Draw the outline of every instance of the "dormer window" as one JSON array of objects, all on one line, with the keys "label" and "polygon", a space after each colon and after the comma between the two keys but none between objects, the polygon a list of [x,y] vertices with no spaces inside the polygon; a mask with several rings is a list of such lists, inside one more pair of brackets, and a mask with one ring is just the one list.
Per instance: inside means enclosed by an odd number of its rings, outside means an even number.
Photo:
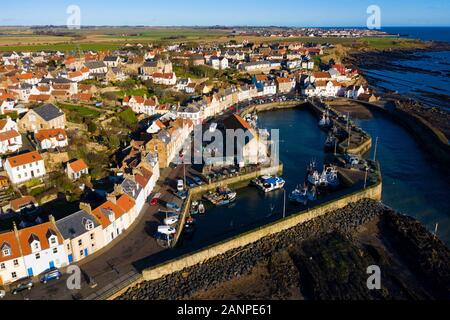
[{"label": "dormer window", "polygon": [[85,223],[85,227],[87,231],[90,231],[94,229],[94,224],[92,220],[86,220]]},{"label": "dormer window", "polygon": [[39,250],[40,246],[38,242],[35,242],[33,246],[33,249],[38,250]]},{"label": "dormer window", "polygon": [[2,251],[3,256],[6,257],[10,256],[11,254],[11,249],[9,248],[4,248]]}]

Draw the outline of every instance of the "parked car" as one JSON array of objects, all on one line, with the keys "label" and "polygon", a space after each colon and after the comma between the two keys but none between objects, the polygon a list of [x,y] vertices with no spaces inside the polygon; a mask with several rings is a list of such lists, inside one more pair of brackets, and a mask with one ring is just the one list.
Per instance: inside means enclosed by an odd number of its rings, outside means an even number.
[{"label": "parked car", "polygon": [[11,292],[14,295],[16,295],[21,292],[28,290],[28,291],[32,289],[33,285],[33,282],[28,278],[24,278],[26,279],[19,280],[19,284],[15,287],[14,288]]},{"label": "parked car", "polygon": [[170,217],[166,217],[168,218],[164,219],[164,224],[168,226],[171,226],[175,224],[179,221],[179,217],[177,216],[172,216]]},{"label": "parked car", "polygon": [[194,188],[196,185],[195,181],[192,178],[188,177],[186,178],[186,182],[189,188]]},{"label": "parked car", "polygon": [[149,203],[152,206],[157,206],[159,203],[159,201],[161,197],[161,193],[156,194],[153,198],[152,197]]},{"label": "parked car", "polygon": [[174,211],[178,212],[182,209],[175,203],[173,202],[169,202],[166,204],[166,208],[171,209],[169,210],[174,210]]},{"label": "parked car", "polygon": [[6,295],[6,291],[4,289],[0,288],[0,299],[3,299]]},{"label": "parked car", "polygon": [[187,198],[188,193],[185,191],[179,191],[175,193],[175,194],[179,199],[184,200]]},{"label": "parked car", "polygon": [[175,228],[170,226],[165,225],[163,226],[159,226],[158,229],[158,233],[165,235],[172,235],[176,234],[176,230]]},{"label": "parked car", "polygon": [[204,184],[203,180],[199,177],[197,176],[193,176],[193,179],[196,184],[200,186]]},{"label": "parked car", "polygon": [[50,281],[54,280],[58,280],[62,277],[62,273],[57,269],[53,269],[44,274],[41,278],[40,281],[45,284]]},{"label": "parked car", "polygon": [[184,181],[180,179],[177,181],[177,190],[179,191],[183,191],[184,189]]}]

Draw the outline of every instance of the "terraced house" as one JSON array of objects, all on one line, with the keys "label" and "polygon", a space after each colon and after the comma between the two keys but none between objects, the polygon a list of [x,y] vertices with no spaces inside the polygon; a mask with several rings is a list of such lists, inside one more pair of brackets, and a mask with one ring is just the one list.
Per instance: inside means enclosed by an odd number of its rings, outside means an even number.
[{"label": "terraced house", "polygon": [[24,229],[18,230],[18,237],[22,251],[24,261],[28,276],[38,275],[50,269],[63,267],[69,264],[67,255],[65,250],[63,238],[61,234],[56,227],[54,219],[50,217],[51,222],[44,223]]},{"label": "terraced house", "polygon": [[81,210],[55,222],[64,240],[64,246],[66,250],[68,263],[77,262],[85,258],[99,250],[104,246],[104,237],[102,227],[99,221],[92,215],[83,210]]},{"label": "terraced house", "polygon": [[7,232],[0,234],[0,285],[5,285],[27,276],[24,259],[23,259],[19,242],[17,234],[17,229],[13,231]]},{"label": "terraced house", "polygon": [[145,145],[146,151],[158,154],[160,168],[165,168],[169,167],[170,163],[174,161],[179,152],[182,148],[185,141],[189,136],[193,129],[193,125],[192,121],[183,119],[178,119],[166,125],[167,128],[163,129],[153,136],[151,140]]}]

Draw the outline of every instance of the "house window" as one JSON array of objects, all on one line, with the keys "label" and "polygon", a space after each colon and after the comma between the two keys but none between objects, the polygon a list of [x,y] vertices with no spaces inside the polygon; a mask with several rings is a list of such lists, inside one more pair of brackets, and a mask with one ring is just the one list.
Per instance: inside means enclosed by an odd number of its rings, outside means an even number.
[{"label": "house window", "polygon": [[70,244],[67,244],[67,250],[71,251],[70,250]]},{"label": "house window", "polygon": [[35,243],[34,245],[34,249],[37,250],[40,248],[39,243]]},{"label": "house window", "polygon": [[16,272],[12,272],[11,275],[12,278],[15,279],[17,278],[17,276]]},{"label": "house window", "polygon": [[9,248],[5,248],[3,251],[3,256],[6,256],[4,257],[9,256],[11,255],[11,250]]},{"label": "house window", "polygon": [[16,258],[13,262],[14,266],[18,266],[19,264],[18,260]]},{"label": "house window", "polygon": [[56,238],[51,238],[50,242],[52,245],[56,244]]},{"label": "house window", "polygon": [[37,253],[35,256],[36,260],[39,260],[40,258],[40,253]]},{"label": "house window", "polygon": [[93,240],[94,240],[94,235],[92,232],[90,235],[90,239]]},{"label": "house window", "polygon": [[84,251],[82,250],[80,250],[80,256],[83,257],[84,255]]},{"label": "house window", "polygon": [[58,249],[56,248],[54,248],[53,251],[54,254],[57,254],[58,253]]},{"label": "house window", "polygon": [[1,263],[0,265],[0,269],[5,269],[6,268],[5,263]]},{"label": "house window", "polygon": [[82,239],[78,240],[78,246],[82,246],[82,240],[80,240]]}]

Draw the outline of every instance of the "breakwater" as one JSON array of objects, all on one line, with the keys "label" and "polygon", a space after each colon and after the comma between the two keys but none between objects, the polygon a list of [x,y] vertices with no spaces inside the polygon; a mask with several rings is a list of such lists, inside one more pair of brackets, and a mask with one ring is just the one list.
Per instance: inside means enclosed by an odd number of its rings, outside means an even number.
[{"label": "breakwater", "polygon": [[342,208],[337,209],[327,215],[320,216],[315,219],[306,221],[283,231],[268,235],[253,242],[227,250],[219,255],[215,255],[200,263],[153,278],[148,278],[149,274],[144,274],[144,278],[151,280],[139,283],[116,298],[125,300],[184,299],[189,299],[192,295],[200,290],[206,290],[214,287],[223,282],[238,276],[247,275],[253,267],[279,250],[286,249],[298,242],[330,233],[334,231],[351,232],[360,226],[383,214],[387,208],[378,202],[371,200],[362,200],[356,203],[351,203]]}]

